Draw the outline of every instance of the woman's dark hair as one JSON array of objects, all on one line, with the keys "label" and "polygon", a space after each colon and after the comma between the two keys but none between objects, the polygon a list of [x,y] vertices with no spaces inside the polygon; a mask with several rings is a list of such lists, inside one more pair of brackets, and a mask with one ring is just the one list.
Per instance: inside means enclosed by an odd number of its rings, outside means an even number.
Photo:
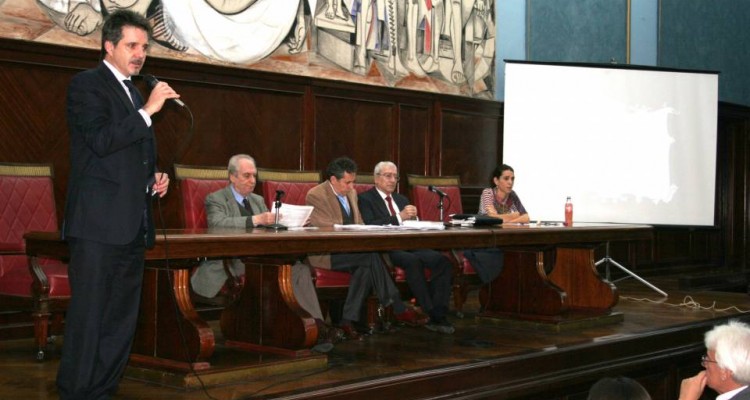
[{"label": "woman's dark hair", "polygon": [[491,176],[489,179],[489,183],[490,187],[495,187],[494,178],[500,178],[502,175],[504,171],[509,170],[512,172],[514,172],[513,168],[510,166],[506,164],[501,164],[496,167],[493,171]]},{"label": "woman's dark hair", "polygon": [[151,27],[147,19],[143,16],[135,12],[128,10],[118,10],[109,15],[106,19],[102,27],[101,52],[102,59],[106,55],[105,42],[109,41],[116,46],[123,37],[122,28],[126,26],[132,26],[144,30],[150,39],[152,31]]},{"label": "woman's dark hair", "polygon": [[613,378],[609,377],[600,379],[590,388],[587,400],[651,400],[649,393],[636,381],[630,378],[620,376]]}]

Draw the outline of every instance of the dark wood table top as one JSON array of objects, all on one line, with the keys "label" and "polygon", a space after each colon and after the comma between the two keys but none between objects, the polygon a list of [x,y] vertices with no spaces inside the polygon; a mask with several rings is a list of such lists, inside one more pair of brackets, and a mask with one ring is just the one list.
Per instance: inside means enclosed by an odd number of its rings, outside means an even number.
[{"label": "dark wood table top", "polygon": [[[343,230],[331,228],[279,231],[275,231],[258,228],[246,231],[233,229],[170,229],[157,231],[156,246],[146,252],[146,260],[177,259],[189,259],[199,257],[269,256],[280,255],[338,252],[405,250],[422,248],[447,249],[560,245],[571,244],[596,244],[612,241],[652,240],[653,228],[648,225],[616,224],[588,224],[580,223],[572,227],[525,225],[509,225],[486,227],[449,227],[444,230],[400,230],[388,229],[366,230]],[[68,253],[67,246],[58,232],[31,232],[26,234],[26,253],[30,256],[38,256],[65,259]]]}]

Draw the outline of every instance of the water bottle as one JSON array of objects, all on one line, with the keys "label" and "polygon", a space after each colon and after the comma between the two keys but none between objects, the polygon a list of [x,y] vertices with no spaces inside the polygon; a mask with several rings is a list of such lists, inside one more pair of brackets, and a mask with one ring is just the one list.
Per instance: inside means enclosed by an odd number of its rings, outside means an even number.
[{"label": "water bottle", "polygon": [[565,220],[564,225],[570,228],[573,224],[573,206],[572,201],[570,196],[568,196],[565,203]]}]

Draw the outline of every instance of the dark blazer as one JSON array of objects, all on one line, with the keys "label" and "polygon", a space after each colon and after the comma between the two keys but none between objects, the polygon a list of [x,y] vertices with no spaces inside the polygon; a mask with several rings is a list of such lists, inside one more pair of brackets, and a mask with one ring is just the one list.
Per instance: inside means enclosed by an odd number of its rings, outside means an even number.
[{"label": "dark blazer", "polygon": [[68,89],[67,114],[70,137],[70,155],[71,163],[62,235],[117,245],[130,243],[134,238],[145,221],[147,231],[146,245],[150,247],[153,242],[154,232],[151,214],[151,196],[145,191],[154,181],[156,150],[153,131],[134,107],[123,87],[103,61],[98,67],[78,74],[73,78]]},{"label": "dark blazer", "polygon": [[733,400],[750,400],[750,387],[748,387],[735,395],[730,399]]},{"label": "dark blazer", "polygon": [[[400,225],[397,216],[391,216],[386,204],[375,187],[359,194],[359,208],[364,222],[369,225]],[[403,210],[409,203],[409,200],[404,196],[398,193],[392,193],[391,196],[399,210]]]}]

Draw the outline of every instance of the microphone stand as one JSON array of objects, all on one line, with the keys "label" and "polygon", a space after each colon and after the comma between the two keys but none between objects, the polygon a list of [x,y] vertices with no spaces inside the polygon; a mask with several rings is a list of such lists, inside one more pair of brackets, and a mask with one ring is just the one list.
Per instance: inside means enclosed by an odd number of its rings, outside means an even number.
[{"label": "microphone stand", "polygon": [[[610,275],[610,264],[618,268],[627,274],[663,296],[668,298],[668,294],[638,275],[617,262],[612,258],[610,256],[610,242],[607,240],[605,250],[605,256],[601,259],[593,264],[597,267],[601,264],[605,262],[606,272],[605,276],[606,280],[612,282]],[[628,278],[626,277],[620,279]]]},{"label": "microphone stand", "polygon": [[275,207],[275,223],[270,225],[265,226],[266,229],[273,229],[274,231],[287,230],[288,227],[279,223],[281,202],[281,196],[278,192],[274,203]]},{"label": "microphone stand", "polygon": [[446,222],[444,220],[444,208],[443,203],[444,195],[440,193],[436,193],[439,197],[439,201],[437,207],[439,210],[440,221],[442,222]]}]

